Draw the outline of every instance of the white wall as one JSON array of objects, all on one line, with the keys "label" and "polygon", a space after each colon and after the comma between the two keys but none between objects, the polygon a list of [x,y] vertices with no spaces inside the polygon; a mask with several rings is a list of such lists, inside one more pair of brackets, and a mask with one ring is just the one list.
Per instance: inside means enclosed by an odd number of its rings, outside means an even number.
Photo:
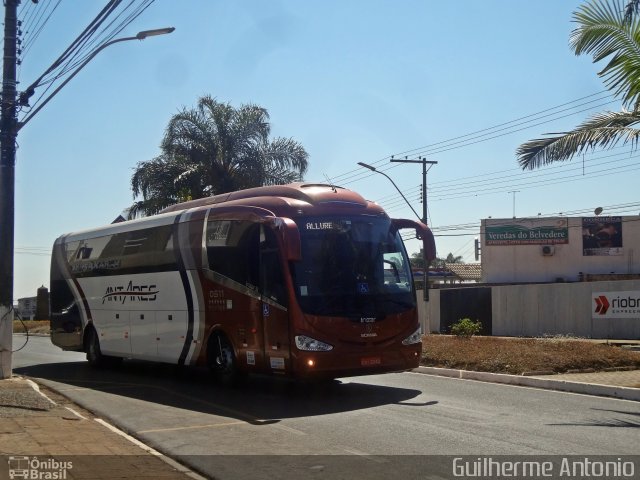
[{"label": "white wall", "polygon": [[[439,311],[440,300],[439,293],[432,295],[437,290],[429,290],[430,295],[430,299],[428,302],[424,301],[423,290],[417,290],[417,301],[419,321],[423,333],[430,333],[432,330],[430,324],[430,314],[431,308],[435,308],[436,303],[437,304],[438,313]],[[438,315],[438,323],[439,321],[439,313]]]},{"label": "white wall", "polygon": [[[640,280],[623,281],[593,282],[491,286],[492,292],[492,336],[525,336],[568,335],[587,338],[614,339],[640,339],[640,318],[594,318],[593,292],[611,292],[640,291]],[[424,332],[440,330],[440,290],[431,290],[428,306],[428,329]]]},{"label": "white wall", "polygon": [[[482,282],[489,283],[555,282],[559,279],[566,281],[578,281],[580,271],[586,274],[605,274],[614,273],[621,274],[640,273],[640,216],[623,216],[622,221],[622,244],[621,255],[600,256],[583,256],[582,217],[567,218],[567,217],[532,219],[487,219],[481,221],[481,230]],[[555,220],[560,221],[568,221],[568,244],[553,244],[554,254],[550,256],[544,256],[541,250],[543,245],[487,245],[486,226],[502,222],[506,225],[513,223],[528,223],[534,226],[538,223],[547,225]]]}]

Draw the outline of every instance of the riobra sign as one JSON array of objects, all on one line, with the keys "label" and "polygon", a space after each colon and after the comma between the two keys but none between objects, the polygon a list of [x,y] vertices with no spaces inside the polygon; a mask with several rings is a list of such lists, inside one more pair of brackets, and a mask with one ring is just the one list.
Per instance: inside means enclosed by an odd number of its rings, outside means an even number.
[{"label": "riobra sign", "polygon": [[625,318],[640,319],[640,291],[622,291],[620,292],[596,292],[592,293],[592,318]]}]

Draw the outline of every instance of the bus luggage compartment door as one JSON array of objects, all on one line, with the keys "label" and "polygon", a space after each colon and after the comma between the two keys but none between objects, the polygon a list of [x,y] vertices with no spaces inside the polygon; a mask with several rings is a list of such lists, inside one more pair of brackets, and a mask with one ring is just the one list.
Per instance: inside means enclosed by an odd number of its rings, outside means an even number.
[{"label": "bus luggage compartment door", "polygon": [[156,312],[152,311],[130,311],[130,327],[131,347],[132,357],[142,359],[153,360],[157,360],[158,346],[157,333],[155,317]]}]

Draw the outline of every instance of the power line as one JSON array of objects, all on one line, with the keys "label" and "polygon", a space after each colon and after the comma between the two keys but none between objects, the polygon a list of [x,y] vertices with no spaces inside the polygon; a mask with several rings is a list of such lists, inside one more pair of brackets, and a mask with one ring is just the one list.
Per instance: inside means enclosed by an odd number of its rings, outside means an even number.
[{"label": "power line", "polygon": [[[420,154],[425,155],[438,153],[468,146],[514,133],[535,126],[541,125],[607,105],[614,102],[612,100],[596,105],[592,105],[588,108],[552,118],[539,123],[531,124],[539,120],[556,115],[609,98],[615,98],[607,91],[601,91],[574,100],[505,122],[479,130],[423,146],[384,157],[370,164],[376,167],[392,157],[399,157],[410,154],[415,155]],[[346,184],[360,180],[371,175],[358,169],[333,176],[333,180],[342,184]],[[519,126],[529,124],[526,128],[513,129],[513,127]],[[593,99],[587,102],[579,103],[595,96],[602,97]],[[386,171],[397,166],[393,165],[382,171]],[[509,130],[505,133],[498,135],[492,135],[498,132],[503,132]],[[578,104],[568,108],[561,108],[573,104]],[[548,113],[554,110],[558,110],[553,113]],[[512,127],[505,128],[508,124]]]},{"label": "power line", "polygon": [[[40,23],[36,23],[33,28],[35,31],[31,33],[31,27],[24,27],[24,34],[26,39],[22,45],[20,59],[21,63],[25,59],[27,54],[38,38],[46,25],[49,21],[56,10],[60,4],[62,0],[58,0],[55,5],[44,20]],[[39,18],[41,18],[45,15],[46,11],[45,9]],[[47,10],[52,3],[48,2],[46,8]],[[32,34],[28,37],[26,36],[27,34]]]},{"label": "power line", "polygon": [[[432,183],[433,187],[432,190],[439,190],[443,188],[454,186],[472,186],[475,184],[480,184],[494,181],[500,179],[518,177],[532,178],[541,175],[545,175],[555,170],[574,169],[582,169],[582,166],[575,167],[576,163],[562,162],[543,167],[533,172],[525,172],[518,168],[515,168],[464,177],[460,177],[455,180],[446,180],[436,181]],[[601,153],[609,152],[623,148],[629,148],[625,145],[619,147],[615,147],[590,153],[589,163],[596,162],[597,160],[626,155],[632,156],[634,149],[630,149],[623,152],[614,153],[606,155],[595,156]],[[492,178],[483,179],[478,178],[491,176],[493,175],[499,175]],[[439,187],[445,183],[445,187]],[[469,178],[474,180],[467,181]]]},{"label": "power line", "polygon": [[[609,105],[616,102],[614,99],[606,102],[595,105],[585,109],[572,112],[568,114],[555,117],[551,119],[536,123],[531,123],[531,121],[521,123],[513,125],[514,126],[529,124],[521,128],[513,129],[505,128],[493,131],[476,137],[472,137],[468,140],[460,141],[455,142],[437,149],[424,150],[417,153],[424,155],[432,155],[458,149],[513,134],[533,127],[542,125],[578,114]],[[498,132],[503,132],[505,133],[494,134]]]},{"label": "power line", "polygon": [[[118,9],[124,0],[110,0],[92,21],[61,55],[56,59],[48,69],[27,88],[21,105],[30,107],[23,112],[27,114],[32,110],[42,101],[46,101],[45,97],[54,84],[64,77],[71,75],[82,65],[102,48],[147,9],[156,0],[130,0],[119,12]],[[32,96],[36,88],[42,86],[46,86],[36,100],[27,105],[27,99]]]},{"label": "power line", "polygon": [[542,180],[534,182],[518,183],[504,186],[497,189],[494,187],[490,187],[478,190],[474,193],[465,194],[463,193],[437,196],[433,196],[433,201],[441,201],[455,199],[468,198],[506,192],[510,188],[530,189],[543,187],[577,181],[591,180],[597,176],[598,178],[622,173],[634,172],[640,170],[640,166],[637,162],[629,164],[595,171],[588,175],[577,174],[573,175],[568,175],[559,179],[554,181],[548,180]]},{"label": "power line", "polygon": [[[518,217],[521,219],[529,219],[555,217],[583,216],[583,214],[590,214],[594,211],[596,207],[589,207],[584,209],[572,210],[561,212],[546,213],[530,216]],[[603,216],[617,216],[631,211],[636,212],[640,210],[640,202],[627,203],[601,206],[608,214]],[[479,228],[479,223],[471,222],[467,222],[469,223],[435,226],[431,227],[432,232],[449,231],[455,231],[475,229]],[[634,219],[629,219],[625,221],[637,221]],[[473,235],[472,232],[466,235]]]},{"label": "power line", "polygon": [[[469,134],[463,135],[447,140],[432,144],[429,146],[445,145],[449,142],[448,150],[459,148],[484,141],[486,141],[518,131],[523,130],[523,128],[507,132],[499,135],[495,135],[491,137],[486,138],[487,133],[481,135],[482,139],[460,145],[454,145],[459,142],[451,143],[453,141],[463,138],[472,137],[469,139],[476,139],[480,137],[473,137],[473,135],[477,133],[488,132],[495,133],[500,130],[496,130],[497,127],[501,127],[505,125],[514,124],[513,126],[518,126],[528,122],[521,122],[521,120],[529,118],[529,122],[537,120],[570,110],[566,108],[562,110],[558,111],[553,114],[547,114],[541,117],[540,115],[557,109],[563,107],[580,102],[585,99],[596,97],[600,97],[603,93],[607,93],[607,98],[612,96],[605,91],[593,94],[553,107],[543,110],[539,112],[516,119],[512,121],[503,123],[498,125],[473,132]],[[352,183],[370,176],[370,174],[359,171],[354,175],[348,176],[342,180],[341,184],[347,184]],[[434,186],[443,182],[433,182],[434,188],[429,190],[435,195],[434,200],[435,201],[441,200],[447,198],[467,198],[472,196],[476,196],[476,194],[469,194],[446,197],[442,195],[438,196],[434,191],[437,192],[439,187]],[[613,102],[607,102],[603,104],[599,104],[583,110],[551,119],[537,124],[538,125],[551,122],[564,117],[606,105]],[[588,102],[584,102],[574,106],[573,108],[575,108],[593,103],[602,100],[602,98],[597,98]],[[396,165],[392,165],[386,168],[377,168],[381,171],[387,171],[397,166]],[[351,171],[333,178],[335,179],[349,175]],[[374,163],[379,163],[389,158],[388,156],[380,160]],[[403,153],[415,152],[420,149],[414,149]],[[396,205],[394,202],[390,208],[393,209]],[[524,172],[519,172],[518,175],[524,175]],[[389,203],[378,200],[378,203]],[[485,183],[493,180],[489,179],[484,181]],[[549,175],[549,173],[543,173],[540,175]],[[532,177],[528,175],[527,182]],[[548,184],[554,184],[559,182],[551,182]],[[422,147],[420,148],[425,148],[430,146]],[[474,182],[466,182],[470,184]],[[540,184],[540,182],[535,183]]]},{"label": "power line", "polygon": [[[526,188],[539,187],[583,179],[590,179],[597,175],[601,177],[602,167],[609,165],[612,171],[619,173],[620,169],[625,168],[629,171],[634,171],[636,164],[631,163],[616,167],[612,166],[639,157],[631,150],[605,155],[597,155],[605,151],[601,150],[592,154],[587,162],[590,169],[586,174],[582,173],[583,167],[572,163],[566,163],[550,166],[533,173],[523,172],[518,169],[503,170],[479,175],[477,177],[485,177],[478,180],[467,180],[475,177],[464,177],[457,180],[433,182],[434,187],[429,189],[432,200],[438,201],[462,198],[469,198],[482,195],[502,193],[505,188]],[[386,210],[403,205],[395,195],[388,195],[375,200],[379,204],[384,205]],[[581,172],[576,175],[563,175],[570,172]],[[613,150],[628,147],[614,147]],[[558,177],[558,170],[563,176]]]},{"label": "power line", "polygon": [[[440,145],[447,144],[451,144],[463,138],[471,137],[478,138],[473,136],[481,133],[495,130],[500,131],[505,129],[500,128],[514,123],[518,126],[524,124],[519,122],[526,119],[535,117],[544,118],[554,114],[541,115],[592,97],[606,94],[604,98],[609,97],[613,98],[613,95],[606,90],[595,93],[542,110],[538,112],[520,117],[513,120],[509,121],[489,127],[434,143],[395,154],[398,156],[407,155],[415,155],[422,154],[424,150],[428,150]],[[594,102],[602,100],[602,98],[571,107],[576,108]],[[571,109],[564,109],[554,113],[564,112]]]}]

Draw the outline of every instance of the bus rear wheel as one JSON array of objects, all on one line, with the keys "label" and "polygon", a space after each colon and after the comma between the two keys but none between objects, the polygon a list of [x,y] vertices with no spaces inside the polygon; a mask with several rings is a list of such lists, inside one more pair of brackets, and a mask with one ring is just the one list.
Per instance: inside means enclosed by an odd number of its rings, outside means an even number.
[{"label": "bus rear wheel", "polygon": [[238,370],[237,360],[232,346],[229,340],[222,334],[216,334],[209,340],[208,357],[209,367],[216,381],[225,384],[229,384],[235,382],[240,378],[240,374]]}]

